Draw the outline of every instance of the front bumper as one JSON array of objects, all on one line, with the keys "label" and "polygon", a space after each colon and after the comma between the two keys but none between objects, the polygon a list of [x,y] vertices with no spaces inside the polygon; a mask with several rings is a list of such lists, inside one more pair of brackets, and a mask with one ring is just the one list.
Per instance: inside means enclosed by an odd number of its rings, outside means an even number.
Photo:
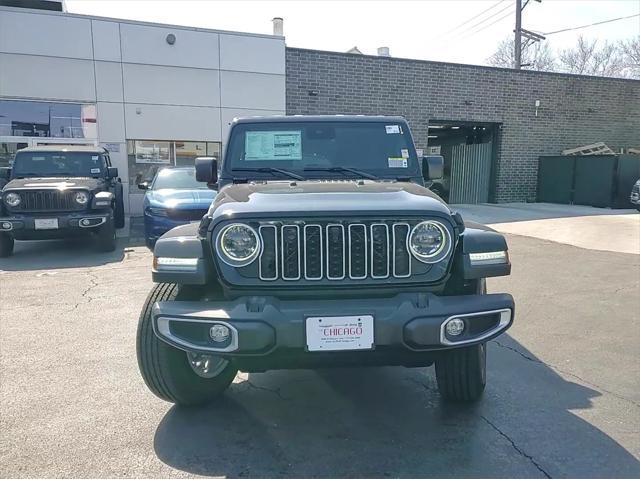
[{"label": "front bumper", "polygon": [[[0,232],[8,233],[19,239],[42,239],[64,237],[76,233],[96,231],[100,227],[112,219],[111,213],[102,211],[95,212],[87,211],[82,212],[64,213],[39,213],[19,214],[4,217],[0,217]],[[51,227],[51,221],[47,228],[36,227],[37,220],[56,220],[56,227]]]},{"label": "front bumper", "polygon": [[[347,351],[352,355],[366,355],[378,351],[411,353],[434,352],[485,342],[502,333],[511,326],[514,318],[514,301],[510,294],[496,294],[443,297],[428,293],[403,293],[391,298],[354,299],[346,300],[282,300],[272,297],[243,297],[233,301],[191,302],[175,301],[155,303],[152,314],[154,331],[160,339],[184,351],[221,355],[239,359],[250,357],[269,358],[285,351],[295,351],[300,360],[302,356],[328,357],[338,352],[311,352],[307,351],[306,318],[319,317],[372,315],[374,319],[374,350]],[[444,324],[456,316],[465,322],[465,332],[458,337],[451,337],[446,334]],[[231,335],[227,341],[219,344],[210,338],[209,331],[214,324],[228,325]]]}]

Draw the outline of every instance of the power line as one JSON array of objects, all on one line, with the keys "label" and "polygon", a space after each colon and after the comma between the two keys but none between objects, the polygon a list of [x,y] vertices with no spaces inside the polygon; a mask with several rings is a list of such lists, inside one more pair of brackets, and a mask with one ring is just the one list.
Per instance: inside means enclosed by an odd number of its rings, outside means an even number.
[{"label": "power line", "polygon": [[506,10],[509,9],[513,8],[513,4],[510,4],[505,7],[495,12],[490,16],[471,26],[458,33],[458,35],[464,34],[464,33],[474,29],[489,20],[490,20]]},{"label": "power line", "polygon": [[594,23],[575,27],[567,28],[551,32],[544,33],[545,36],[564,32],[586,28],[594,26],[613,22],[617,21],[636,17],[640,17],[640,13],[628,16],[616,18],[599,22]]},{"label": "power line", "polygon": [[510,10],[504,15],[498,18],[492,22],[475,31],[470,32],[466,35],[462,37],[461,38],[461,39],[465,39],[470,37],[486,29],[512,15],[514,10]]},{"label": "power line", "polygon": [[454,32],[463,26],[483,15],[487,12],[491,10],[502,3],[503,3],[507,0],[499,0],[490,7],[475,15],[453,28],[442,34],[438,39],[442,38]]}]

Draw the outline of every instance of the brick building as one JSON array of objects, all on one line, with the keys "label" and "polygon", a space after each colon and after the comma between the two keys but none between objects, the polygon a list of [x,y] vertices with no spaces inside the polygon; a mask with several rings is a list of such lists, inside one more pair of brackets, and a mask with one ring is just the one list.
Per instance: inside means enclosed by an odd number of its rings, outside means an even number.
[{"label": "brick building", "polygon": [[[401,114],[410,122],[417,148],[426,150],[430,146],[435,145],[434,153],[441,151],[446,161],[450,155],[456,165],[456,155],[473,159],[473,153],[459,151],[475,143],[491,144],[487,170],[486,199],[493,202],[526,201],[536,200],[537,158],[541,155],[558,155],[562,150],[602,141],[615,150],[640,146],[640,81],[527,71],[394,58],[286,48],[286,114]],[[476,175],[475,169],[467,170],[466,177]]]}]

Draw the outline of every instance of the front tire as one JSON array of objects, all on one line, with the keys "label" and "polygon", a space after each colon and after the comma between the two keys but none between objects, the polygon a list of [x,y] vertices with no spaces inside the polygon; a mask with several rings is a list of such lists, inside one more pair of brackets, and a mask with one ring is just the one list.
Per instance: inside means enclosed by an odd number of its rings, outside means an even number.
[{"label": "front tire", "polygon": [[13,255],[14,245],[14,241],[13,237],[7,234],[0,233],[0,257],[7,257]]},{"label": "front tire", "polygon": [[168,283],[162,283],[154,285],[148,296],[139,319],[137,338],[137,355],[140,372],[147,386],[155,395],[164,400],[183,406],[191,406],[205,404],[210,402],[222,394],[232,382],[238,372],[231,362],[216,372],[216,376],[209,378],[204,378],[195,373],[185,352],[169,345],[158,338],[153,331],[151,315],[153,304],[158,301],[178,301],[185,292],[179,290],[179,285]]},{"label": "front tire", "polygon": [[[435,362],[437,384],[439,392],[446,401],[457,402],[470,402],[477,401],[483,394],[486,384],[486,343],[452,350],[443,353],[442,357]],[[475,280],[467,284],[457,285],[458,289],[457,294],[487,294],[486,279],[482,279]]]},{"label": "front tire", "polygon": [[97,233],[97,246],[99,251],[104,252],[111,252],[115,250],[116,246],[116,232],[113,220],[108,220],[100,229]]},{"label": "front tire", "polygon": [[435,364],[438,389],[443,398],[448,401],[457,402],[470,402],[477,401],[482,395],[486,385],[486,343],[447,351]]}]

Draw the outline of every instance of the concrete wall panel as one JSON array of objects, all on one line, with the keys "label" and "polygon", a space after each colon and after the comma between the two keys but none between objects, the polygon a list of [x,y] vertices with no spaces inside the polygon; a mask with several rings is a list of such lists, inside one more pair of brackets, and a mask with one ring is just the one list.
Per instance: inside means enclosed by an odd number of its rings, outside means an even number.
[{"label": "concrete wall panel", "polygon": [[111,62],[95,61],[96,91],[98,101],[123,102],[122,77],[122,68],[121,63]]},{"label": "concrete wall panel", "polygon": [[7,53],[15,53],[37,55],[45,55],[86,59],[92,59],[91,20],[59,15],[46,15],[24,12],[2,11],[0,15],[0,51]]},{"label": "concrete wall panel", "polygon": [[92,20],[92,27],[94,54],[95,60],[114,61],[118,62],[121,60],[120,39],[119,24],[115,22]]},{"label": "concrete wall panel", "polygon": [[236,35],[220,34],[220,69],[226,70],[267,73],[285,75],[285,46],[284,39],[278,38],[265,38]]},{"label": "concrete wall panel", "polygon": [[201,107],[131,104],[125,104],[126,134],[127,139],[189,140],[200,141],[220,141],[220,109],[212,107]]},{"label": "concrete wall panel", "polygon": [[[217,69],[219,65],[218,44],[218,34],[211,32],[201,32],[161,26],[151,26],[122,23],[120,27],[122,48],[122,60],[126,62],[146,64],[165,65]],[[175,35],[176,40],[174,45],[167,44],[166,37],[170,34]]]},{"label": "concrete wall panel", "polygon": [[285,76],[278,75],[238,72],[225,71],[221,71],[221,106],[229,108],[258,109],[273,110],[285,110]]},{"label": "concrete wall panel", "polygon": [[0,54],[0,96],[10,96],[14,97],[93,102],[96,98],[95,92],[94,71],[93,62],[89,60],[84,60],[24,55]]},{"label": "concrete wall panel", "polygon": [[219,90],[219,74],[217,70],[211,70],[173,67],[130,64],[123,64],[125,102],[137,103],[201,106],[219,106],[220,99]]}]

